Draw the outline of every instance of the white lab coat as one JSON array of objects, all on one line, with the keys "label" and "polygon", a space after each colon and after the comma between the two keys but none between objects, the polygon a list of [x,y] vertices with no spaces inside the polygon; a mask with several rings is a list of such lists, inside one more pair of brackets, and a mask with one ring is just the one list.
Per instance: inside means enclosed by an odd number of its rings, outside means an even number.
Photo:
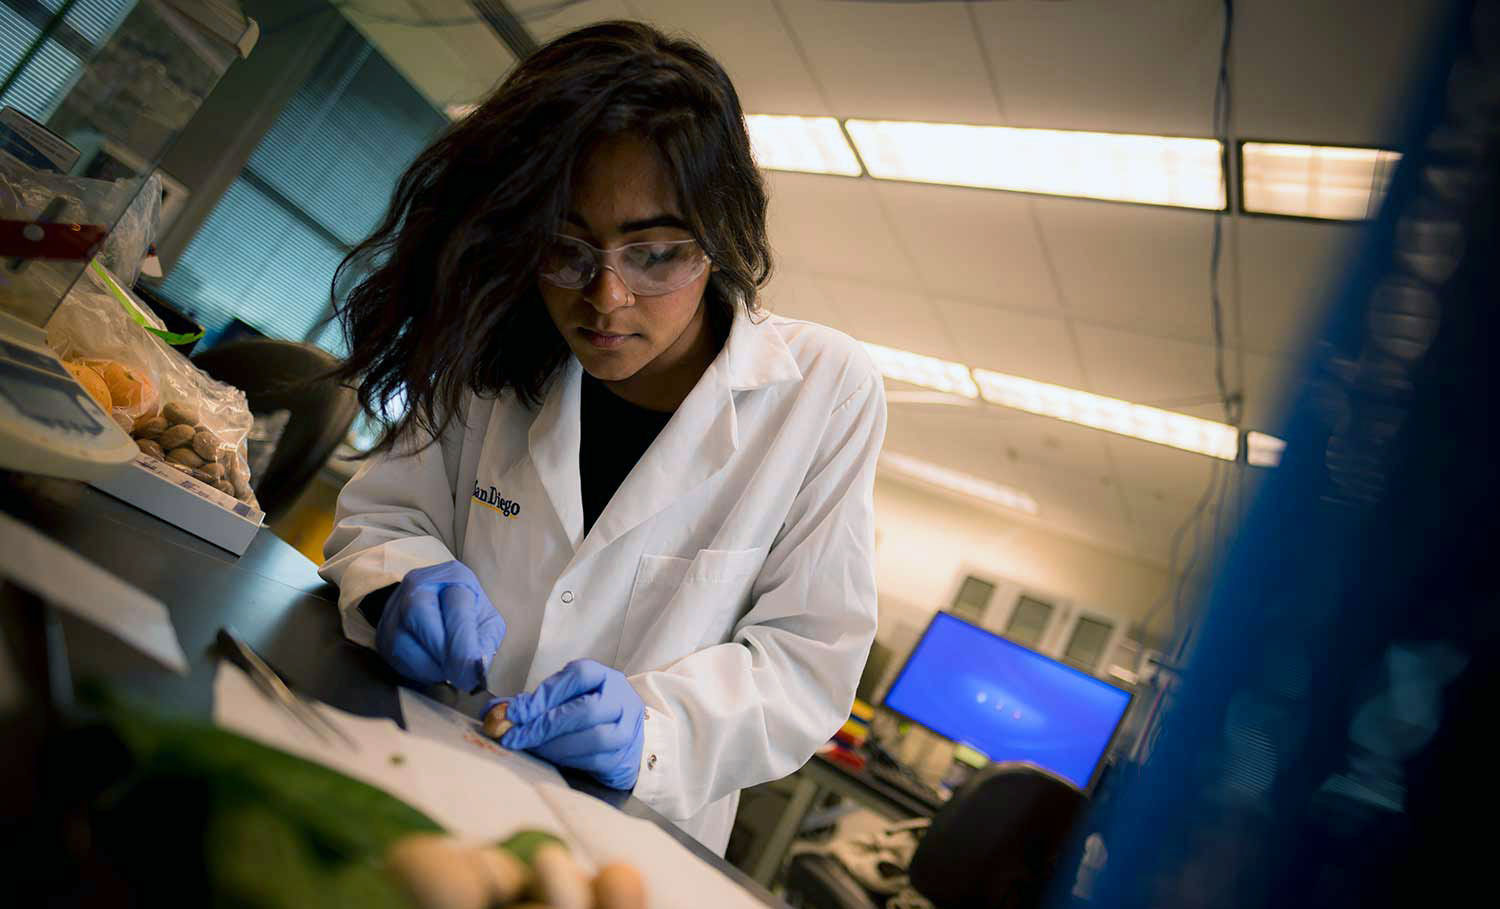
[{"label": "white lab coat", "polygon": [[871,488],[887,419],[882,379],[863,349],[847,336],[819,325],[773,317],[758,320],[737,316],[725,346],[584,536],[579,473],[581,365],[571,357],[550,382],[540,408],[529,409],[508,393],[496,399],[471,398],[466,419],[421,453],[370,459],[342,491],[321,575],[338,585],[345,632],[352,640],[373,647],[373,630],[354,606],[368,593],[399,581],[408,570],[457,558],[474,571],[508,628],[488,676],[489,688],[500,695],[528,690],[575,658],[591,658],[624,672],[648,708],[636,796],[722,855],[742,788],[791,774],[844,723],[876,626]]}]

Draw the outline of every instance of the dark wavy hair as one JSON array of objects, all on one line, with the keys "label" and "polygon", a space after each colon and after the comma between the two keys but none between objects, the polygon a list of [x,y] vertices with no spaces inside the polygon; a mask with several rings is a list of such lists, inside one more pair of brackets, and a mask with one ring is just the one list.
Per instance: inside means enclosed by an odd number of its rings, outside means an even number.
[{"label": "dark wavy hair", "polygon": [[569,349],[542,304],[535,278],[544,244],[564,223],[578,166],[595,142],[623,134],[638,135],[654,148],[673,182],[686,221],[714,264],[704,298],[714,325],[726,326],[739,305],[753,312],[772,265],[766,227],[767,193],[754,161],[739,99],[724,69],[701,47],[637,22],[617,21],[592,25],[555,39],[525,59],[475,111],[452,124],[402,175],[382,223],[340,263],[332,288],[334,309],[350,351],[337,376],[357,387],[361,407],[383,427],[372,454],[427,433],[434,440],[446,430],[469,392],[488,396],[509,392],[535,407]]}]

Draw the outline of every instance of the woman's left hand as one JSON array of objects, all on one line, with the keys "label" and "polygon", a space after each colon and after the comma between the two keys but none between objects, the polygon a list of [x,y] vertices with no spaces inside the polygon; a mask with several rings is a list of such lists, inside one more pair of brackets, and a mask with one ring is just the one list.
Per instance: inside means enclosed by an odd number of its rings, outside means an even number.
[{"label": "woman's left hand", "polygon": [[[623,674],[594,660],[576,660],[539,684],[533,693],[519,695],[510,700],[506,718],[516,725],[501,738],[501,745],[512,750],[527,750],[555,764],[575,768],[588,772],[613,789],[630,790],[635,786],[644,745],[644,703]],[[486,714],[499,699],[485,708]]]}]

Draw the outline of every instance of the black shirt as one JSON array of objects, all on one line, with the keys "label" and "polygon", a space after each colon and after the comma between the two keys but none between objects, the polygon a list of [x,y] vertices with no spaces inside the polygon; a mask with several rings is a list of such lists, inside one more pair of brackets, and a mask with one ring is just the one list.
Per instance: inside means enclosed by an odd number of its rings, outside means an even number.
[{"label": "black shirt", "polygon": [[610,391],[604,383],[584,372],[580,408],[581,435],[579,457],[580,480],[585,534],[591,528],[625,478],[671,418],[673,413],[649,410],[629,402]]}]

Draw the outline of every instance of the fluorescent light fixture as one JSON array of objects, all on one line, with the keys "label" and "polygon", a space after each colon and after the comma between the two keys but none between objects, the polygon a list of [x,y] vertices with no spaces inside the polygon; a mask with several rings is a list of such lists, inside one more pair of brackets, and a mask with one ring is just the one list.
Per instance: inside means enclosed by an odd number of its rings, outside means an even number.
[{"label": "fluorescent light fixture", "polygon": [[767,169],[853,176],[859,176],[862,172],[858,161],[835,118],[752,114],[745,117],[751,141],[753,154],[759,166]]},{"label": "fluorescent light fixture", "polygon": [[979,398],[979,390],[967,366],[958,363],[865,342],[863,345],[885,377],[910,384],[972,399]]},{"label": "fluorescent light fixture", "polygon": [[1284,440],[1267,434],[1253,431],[1247,434],[1246,446],[1247,463],[1252,466],[1263,467],[1274,467],[1279,465],[1286,444]]},{"label": "fluorescent light fixture", "polygon": [[851,120],[844,123],[869,173],[876,178],[944,184],[1212,210],[1224,209],[1226,203],[1220,142],[1211,139],[997,127],[939,123]]},{"label": "fluorescent light fixture", "polygon": [[969,407],[977,406],[977,400],[963,396],[944,392],[911,390],[888,390],[886,397],[887,405],[907,405]]},{"label": "fluorescent light fixture", "polygon": [[1359,220],[1370,218],[1377,212],[1401,154],[1393,151],[1365,148],[1245,142],[1241,148],[1244,211],[1249,212],[1324,219]]},{"label": "fluorescent light fixture", "polygon": [[1226,460],[1235,460],[1238,448],[1238,437],[1234,426],[1042,382],[976,368],[973,373],[984,401]]},{"label": "fluorescent light fixture", "polygon": [[912,457],[891,452],[880,455],[880,465],[891,472],[944,490],[968,498],[1035,516],[1039,510],[1036,502],[1030,495],[1010,487],[993,483]]},{"label": "fluorescent light fixture", "polygon": [[472,103],[465,104],[453,104],[449,105],[445,108],[445,112],[450,120],[458,120],[467,116],[477,109],[479,105]]}]

